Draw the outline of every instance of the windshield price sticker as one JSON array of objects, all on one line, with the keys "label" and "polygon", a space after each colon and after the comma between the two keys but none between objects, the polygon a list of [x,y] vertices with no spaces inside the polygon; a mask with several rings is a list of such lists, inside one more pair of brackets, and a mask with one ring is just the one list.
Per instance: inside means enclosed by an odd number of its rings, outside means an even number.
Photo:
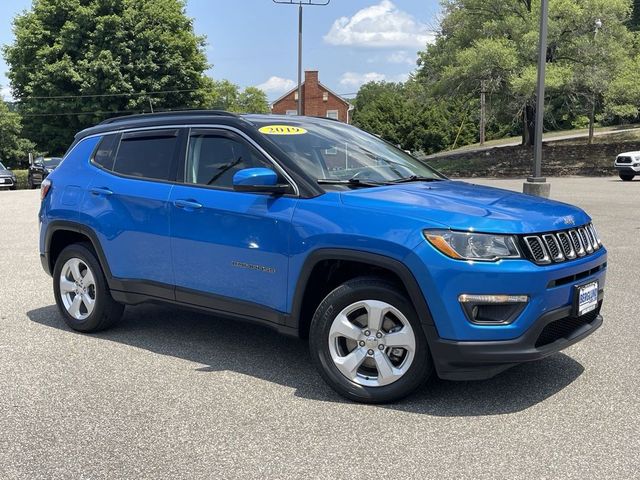
[{"label": "windshield price sticker", "polygon": [[259,128],[259,132],[268,135],[299,135],[306,134],[307,130],[303,128],[294,126],[280,125],[270,125]]}]

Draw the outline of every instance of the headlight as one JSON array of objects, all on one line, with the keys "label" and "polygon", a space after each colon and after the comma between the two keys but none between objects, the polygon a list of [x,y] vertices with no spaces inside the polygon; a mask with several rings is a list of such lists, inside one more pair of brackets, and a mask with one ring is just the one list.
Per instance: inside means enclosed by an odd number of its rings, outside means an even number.
[{"label": "headlight", "polygon": [[448,230],[424,230],[423,234],[428,241],[439,251],[448,256],[455,259],[466,260],[487,261],[491,262],[509,258],[521,258],[515,237],[508,235],[483,234],[479,233],[450,231]]}]

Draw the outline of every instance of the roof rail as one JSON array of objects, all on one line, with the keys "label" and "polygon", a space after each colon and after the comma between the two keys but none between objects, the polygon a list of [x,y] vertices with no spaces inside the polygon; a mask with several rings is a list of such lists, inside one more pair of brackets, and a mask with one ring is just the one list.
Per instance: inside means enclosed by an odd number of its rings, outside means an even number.
[{"label": "roof rail", "polygon": [[178,110],[174,111],[169,111],[121,116],[112,118],[103,121],[98,125],[104,125],[133,120],[163,117],[190,116],[222,116],[239,117],[236,114],[221,110]]}]

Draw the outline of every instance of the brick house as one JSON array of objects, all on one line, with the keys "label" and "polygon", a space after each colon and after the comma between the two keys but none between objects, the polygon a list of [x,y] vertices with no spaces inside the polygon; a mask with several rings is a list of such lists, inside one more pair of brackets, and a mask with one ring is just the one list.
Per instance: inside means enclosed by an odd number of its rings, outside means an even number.
[{"label": "brick house", "polygon": [[[309,116],[324,117],[332,118],[347,123],[351,123],[351,114],[353,107],[350,103],[319,82],[319,78],[318,71],[305,71],[305,79],[302,85],[303,115]],[[273,114],[293,115],[297,115],[298,99],[298,91],[297,86],[272,103],[271,110]]]}]

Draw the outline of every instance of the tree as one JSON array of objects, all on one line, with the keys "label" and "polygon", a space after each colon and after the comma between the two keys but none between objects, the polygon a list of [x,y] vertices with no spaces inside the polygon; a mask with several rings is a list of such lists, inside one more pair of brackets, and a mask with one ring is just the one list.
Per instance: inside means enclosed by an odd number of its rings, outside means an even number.
[{"label": "tree", "polygon": [[477,138],[477,122],[470,114],[470,105],[464,98],[438,98],[430,96],[418,83],[411,80],[405,83],[371,82],[362,86],[354,101],[354,124],[372,133],[379,135],[384,139],[405,149],[430,153],[448,148],[453,145],[471,143]]},{"label": "tree", "polygon": [[632,14],[628,24],[631,31],[640,31],[640,0],[632,0]]},{"label": "tree", "polygon": [[[503,126],[512,125],[513,130],[522,133],[524,144],[532,144],[535,124],[535,84],[540,6],[540,0],[446,0],[443,5],[444,15],[436,42],[421,52],[416,80],[436,95],[461,95],[470,99],[478,96],[480,86],[484,81],[494,95],[494,118]],[[630,14],[631,0],[550,0],[548,51],[546,55],[549,75],[547,93],[550,107],[545,112],[545,121],[552,127],[571,125],[578,116],[588,112],[594,119],[595,107],[600,104],[611,78],[622,65],[632,46],[632,37],[624,25]],[[596,39],[594,35],[596,19],[602,19],[603,27]]]},{"label": "tree", "polygon": [[62,153],[72,140],[74,133],[105,118],[126,112],[199,107],[204,103],[207,82],[203,72],[209,67],[204,52],[204,38],[194,34],[192,20],[186,16],[184,0],[34,0],[31,10],[17,16],[14,21],[15,42],[4,49],[14,96],[24,117],[24,131],[41,149],[50,153]]},{"label": "tree", "polygon": [[266,94],[261,90],[255,87],[248,87],[243,91],[235,84],[227,80],[216,81],[211,79],[207,79],[207,86],[205,89],[205,97],[203,105],[206,108],[221,110],[238,113],[269,113],[270,110]]},{"label": "tree", "polygon": [[33,151],[34,147],[33,143],[22,137],[22,129],[21,120],[19,114],[10,111],[9,106],[4,101],[0,101],[0,160],[7,166],[15,167],[27,162],[29,152]]},{"label": "tree", "polygon": [[238,97],[236,108],[236,111],[240,113],[252,113],[265,114],[270,112],[269,103],[265,92],[255,87],[247,87]]}]

